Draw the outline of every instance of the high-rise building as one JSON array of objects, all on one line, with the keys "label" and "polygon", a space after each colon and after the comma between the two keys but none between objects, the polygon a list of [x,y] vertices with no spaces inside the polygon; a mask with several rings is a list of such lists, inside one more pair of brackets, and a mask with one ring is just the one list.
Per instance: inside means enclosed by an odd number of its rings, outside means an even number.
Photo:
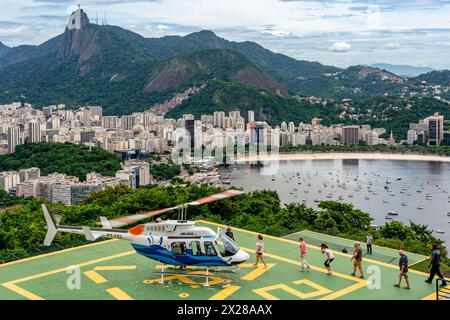
[{"label": "high-rise building", "polygon": [[122,129],[127,130],[132,130],[136,123],[136,116],[132,115],[129,115],[121,117],[121,125]]},{"label": "high-rise building", "polygon": [[19,145],[20,139],[20,131],[18,126],[10,126],[12,127],[8,127],[8,153],[14,153],[17,145]]},{"label": "high-rise building", "polygon": [[189,134],[190,144],[190,145],[192,151],[195,146],[195,120],[191,119],[193,120],[185,120],[185,128]]},{"label": "high-rise building", "polygon": [[41,136],[40,123],[38,120],[34,120],[29,122],[29,126],[28,130],[29,134],[29,142],[32,143],[37,143],[41,142]]},{"label": "high-rise building", "polygon": [[106,129],[117,129],[118,125],[118,117],[116,116],[104,116],[106,117],[102,117],[102,127]]},{"label": "high-rise building", "polygon": [[248,123],[252,123],[255,122],[255,115],[254,111],[250,110],[248,112]]},{"label": "high-rise building", "polygon": [[341,143],[344,145],[358,145],[359,143],[360,130],[359,126],[343,126],[342,129],[342,136]]},{"label": "high-rise building", "polygon": [[437,113],[432,116],[425,119],[425,120],[428,124],[428,145],[431,146],[439,146],[442,141],[444,137],[444,119],[443,115],[440,115]]},{"label": "high-rise building", "polygon": [[213,113],[214,119],[214,126],[224,128],[225,114],[225,113],[221,111],[217,111]]}]

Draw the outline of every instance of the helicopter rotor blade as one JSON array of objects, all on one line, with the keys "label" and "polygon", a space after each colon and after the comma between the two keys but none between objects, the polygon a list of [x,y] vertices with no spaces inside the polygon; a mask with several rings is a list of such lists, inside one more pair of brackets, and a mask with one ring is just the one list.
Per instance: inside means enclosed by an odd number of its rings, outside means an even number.
[{"label": "helicopter rotor blade", "polygon": [[110,224],[113,228],[118,228],[152,217],[187,206],[196,206],[217,201],[225,199],[239,195],[244,193],[243,191],[235,190],[227,190],[222,192],[209,196],[187,203],[168,208],[160,209],[151,211],[146,213],[131,215],[109,220]]}]

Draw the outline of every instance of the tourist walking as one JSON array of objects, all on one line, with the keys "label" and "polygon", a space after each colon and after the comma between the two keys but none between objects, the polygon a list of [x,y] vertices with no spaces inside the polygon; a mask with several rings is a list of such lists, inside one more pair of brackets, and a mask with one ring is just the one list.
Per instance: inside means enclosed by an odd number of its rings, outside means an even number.
[{"label": "tourist walking", "polygon": [[443,287],[448,286],[444,276],[441,273],[440,269],[440,265],[441,255],[436,244],[432,244],[432,250],[431,259],[429,264],[430,270],[430,274],[429,278],[424,281],[431,284],[436,274],[442,281],[441,287]]},{"label": "tourist walking", "polygon": [[398,284],[396,284],[393,286],[400,288],[402,280],[402,278],[405,278],[406,286],[405,285],[404,289],[410,289],[410,286],[408,276],[408,258],[403,250],[400,250],[399,253],[400,257],[399,262],[399,266],[400,270]]},{"label": "tourist walking", "polygon": [[373,237],[371,233],[368,233],[366,237],[367,254],[372,255],[372,247]]},{"label": "tourist walking", "polygon": [[256,261],[254,265],[254,267],[257,267],[260,260],[264,265],[265,270],[267,267],[267,265],[265,261],[263,256],[264,254],[264,247],[265,245],[263,239],[263,237],[260,233],[257,237],[258,240],[256,244]]},{"label": "tourist walking", "polygon": [[306,260],[307,249],[307,245],[303,237],[300,237],[299,239],[300,245],[299,250],[300,248],[300,257],[301,267],[301,271],[305,271],[305,265],[308,271],[311,269],[310,265]]},{"label": "tourist walking", "polygon": [[355,260],[354,261],[353,265],[354,265],[352,276],[356,276],[356,271],[358,267],[360,273],[360,277],[358,278],[364,279],[364,276],[362,266],[362,259],[363,255],[361,246],[360,242],[354,242],[354,248],[355,250],[353,256],[351,257],[351,261]]},{"label": "tourist walking", "polygon": [[324,265],[328,271],[327,274],[330,275],[332,274],[331,266],[331,262],[335,261],[334,260],[334,255],[332,251],[331,251],[326,243],[322,243],[321,245],[321,249],[322,253],[326,256],[326,260],[324,263]]}]

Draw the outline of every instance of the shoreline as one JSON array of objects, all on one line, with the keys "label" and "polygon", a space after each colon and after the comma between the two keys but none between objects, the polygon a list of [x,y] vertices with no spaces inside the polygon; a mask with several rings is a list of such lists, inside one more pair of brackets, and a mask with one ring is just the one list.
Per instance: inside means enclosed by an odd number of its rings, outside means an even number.
[{"label": "shoreline", "polygon": [[236,160],[237,163],[245,162],[268,161],[278,161],[301,160],[386,160],[409,161],[420,161],[441,162],[450,163],[450,157],[445,156],[427,155],[412,154],[378,153],[350,152],[333,152],[329,153],[325,152],[321,152],[313,153],[309,152],[305,153],[300,152],[296,153],[289,153],[271,154],[252,156],[247,155],[242,159]]}]

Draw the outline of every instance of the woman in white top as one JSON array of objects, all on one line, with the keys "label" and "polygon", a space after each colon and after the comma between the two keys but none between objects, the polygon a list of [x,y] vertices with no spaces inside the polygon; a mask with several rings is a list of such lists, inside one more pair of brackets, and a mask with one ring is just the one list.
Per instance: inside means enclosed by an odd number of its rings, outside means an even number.
[{"label": "woman in white top", "polygon": [[322,243],[321,245],[321,249],[322,253],[326,256],[327,260],[324,263],[324,265],[328,271],[327,274],[330,275],[332,274],[331,267],[331,263],[334,259],[334,255],[332,251],[329,249],[327,244],[326,243]]},{"label": "woman in white top", "polygon": [[257,267],[260,260],[264,265],[265,270],[267,267],[267,266],[263,257],[264,251],[264,246],[263,237],[262,235],[258,235],[258,241],[256,244],[256,262],[253,267]]}]

